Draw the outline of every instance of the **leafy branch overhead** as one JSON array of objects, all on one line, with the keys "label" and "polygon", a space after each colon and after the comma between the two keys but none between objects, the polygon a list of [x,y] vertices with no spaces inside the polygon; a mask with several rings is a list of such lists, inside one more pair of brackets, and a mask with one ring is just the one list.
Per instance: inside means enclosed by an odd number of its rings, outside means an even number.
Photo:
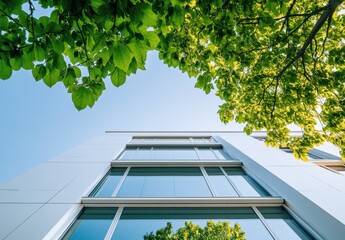
[{"label": "leafy branch overhead", "polygon": [[[81,1],[57,0],[42,0],[38,2],[19,0],[0,1],[0,79],[9,79],[13,71],[24,69],[31,70],[34,78],[40,80],[50,87],[61,81],[72,95],[72,99],[77,109],[92,107],[105,88],[104,80],[108,77],[117,88],[126,82],[126,77],[140,69],[144,69],[147,51],[158,50],[160,58],[169,66],[177,67],[197,79],[196,86],[208,93],[216,87],[216,93],[225,103],[220,106],[219,113],[222,122],[235,121],[246,124],[244,131],[249,134],[254,130],[266,129],[268,134],[267,145],[289,146],[298,158],[306,158],[307,150],[328,140],[339,147],[345,156],[345,42],[344,33],[345,19],[344,0],[313,1],[281,0],[268,1],[242,0],[215,1],[197,0],[85,0]],[[290,137],[288,127],[291,123],[297,126],[304,132],[302,138]],[[52,9],[49,16],[38,16],[36,7]]]}]

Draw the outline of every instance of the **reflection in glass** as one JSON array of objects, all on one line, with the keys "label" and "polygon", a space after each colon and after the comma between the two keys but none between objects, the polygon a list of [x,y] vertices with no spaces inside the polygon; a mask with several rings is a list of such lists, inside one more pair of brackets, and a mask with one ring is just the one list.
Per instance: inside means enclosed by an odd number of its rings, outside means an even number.
[{"label": "reflection in glass", "polygon": [[125,208],[118,223],[112,238],[117,240],[138,239],[142,239],[145,234],[152,231],[154,232],[159,229],[166,226],[166,222],[171,222],[175,230],[184,226],[184,221],[191,221],[202,226],[205,226],[208,220],[222,221],[230,221],[232,227],[235,223],[239,223],[246,234],[246,239],[273,239],[269,233],[252,209],[247,207],[239,208],[211,208],[207,207],[205,208]]},{"label": "reflection in glass", "polygon": [[274,234],[278,239],[286,240],[295,239],[314,239],[303,230],[303,229],[287,212],[284,208],[280,207],[259,207],[258,209],[261,213],[265,219],[265,221]]},{"label": "reflection in glass", "polygon": [[62,239],[65,240],[69,239],[70,240],[77,240],[100,239],[104,239],[117,210],[117,208],[84,208],[80,215]]},{"label": "reflection in glass", "polygon": [[226,178],[223,173],[220,169],[219,167],[205,167],[205,169],[208,175],[208,178],[214,191],[217,197],[218,196],[227,196],[231,197],[235,196],[237,197],[238,195],[234,189]]},{"label": "reflection in glass", "polygon": [[126,169],[127,168],[124,167],[120,168],[112,168],[109,172],[95,189],[90,195],[90,196],[95,197],[110,197],[114,191],[123,175]]},{"label": "reflection in glass", "polygon": [[233,157],[229,157],[222,149],[213,149],[214,154],[216,155],[218,159],[222,160],[229,159],[234,159]]},{"label": "reflection in glass", "polygon": [[248,177],[242,169],[243,168],[236,168],[224,167],[225,172],[227,173],[229,178],[239,191],[241,196],[257,196],[255,197],[262,196],[266,196],[269,194],[261,187],[249,177]]},{"label": "reflection in glass", "polygon": [[130,171],[122,185],[116,197],[208,197],[212,196],[200,169],[197,167],[187,167],[183,168],[175,167],[133,167]]}]

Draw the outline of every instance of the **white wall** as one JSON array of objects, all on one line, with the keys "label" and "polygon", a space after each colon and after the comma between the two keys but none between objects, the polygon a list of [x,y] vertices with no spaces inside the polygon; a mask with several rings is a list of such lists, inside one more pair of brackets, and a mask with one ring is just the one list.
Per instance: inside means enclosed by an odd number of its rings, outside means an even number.
[{"label": "white wall", "polygon": [[217,138],[223,145],[230,152],[243,162],[244,168],[248,170],[266,189],[270,189],[285,199],[287,206],[292,210],[316,232],[325,239],[344,239],[345,233],[345,211],[344,207],[345,197],[345,180],[344,176],[327,170],[312,163],[297,160],[290,154],[278,149],[272,148],[267,148],[264,143],[242,133],[234,134],[222,134],[221,138]]},{"label": "white wall", "polygon": [[104,134],[96,139],[76,147],[40,165],[21,176],[7,183],[0,186],[0,239],[12,240],[25,239],[42,239],[67,213],[76,209],[80,208],[80,199],[88,193],[109,168],[111,162],[115,156],[121,152],[125,145],[131,138],[130,134]]}]

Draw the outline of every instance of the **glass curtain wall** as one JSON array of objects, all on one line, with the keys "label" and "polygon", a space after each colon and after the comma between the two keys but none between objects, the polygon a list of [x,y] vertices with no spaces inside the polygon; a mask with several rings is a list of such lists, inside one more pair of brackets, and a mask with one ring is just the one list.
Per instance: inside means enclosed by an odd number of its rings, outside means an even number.
[{"label": "glass curtain wall", "polygon": [[[224,161],[234,159],[221,149],[207,146],[214,139],[205,137],[200,138],[190,137],[179,138],[167,137],[133,138],[134,143],[141,141],[146,145],[133,148],[127,148],[114,162],[118,160],[134,161],[141,160],[140,164],[136,163],[123,167],[112,167],[89,195],[88,200],[95,201],[96,207],[85,207],[61,239],[102,239],[131,240],[142,239],[145,234],[156,231],[160,228],[165,227],[167,222],[171,222],[175,230],[183,226],[186,220],[204,226],[208,220],[218,221],[230,221],[231,225],[239,223],[246,235],[246,239],[313,239],[290,215],[284,208],[276,205],[270,205],[266,208],[252,201],[248,204],[248,199],[254,200],[263,197],[270,200],[270,194],[264,189],[240,167],[203,166],[201,161],[195,161],[192,166],[185,167],[179,166],[160,166],[159,163],[168,160],[205,160]],[[226,198],[234,198],[241,202],[241,207],[225,204],[226,207],[207,203],[202,207],[191,207],[191,205],[180,202],[169,207],[164,203],[165,199],[172,201],[176,198],[189,198],[193,201],[210,201],[214,198]],[[164,207],[153,207],[144,203],[135,206],[123,203],[114,207],[104,207],[96,202],[100,198],[108,198],[112,200],[122,199],[159,198]],[[150,141],[166,143],[164,147],[148,146]],[[175,147],[168,143],[173,141],[178,141],[182,143],[181,147]],[[148,160],[157,160],[157,165],[153,166],[144,162]],[[191,147],[193,142],[199,144]],[[205,142],[205,146],[199,146]]]}]

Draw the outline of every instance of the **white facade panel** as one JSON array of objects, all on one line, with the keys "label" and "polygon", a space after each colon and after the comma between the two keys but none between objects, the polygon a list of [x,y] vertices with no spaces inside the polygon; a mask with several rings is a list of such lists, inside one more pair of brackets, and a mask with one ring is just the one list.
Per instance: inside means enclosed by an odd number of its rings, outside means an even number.
[{"label": "white facade panel", "polygon": [[65,214],[73,205],[71,204],[45,204],[40,208],[20,225],[9,235],[3,239],[8,240],[31,239],[43,239],[45,236]]},{"label": "white facade panel", "polygon": [[43,205],[41,204],[17,204],[5,203],[1,203],[0,206],[0,239],[4,239],[9,235],[14,232],[31,216]]}]

